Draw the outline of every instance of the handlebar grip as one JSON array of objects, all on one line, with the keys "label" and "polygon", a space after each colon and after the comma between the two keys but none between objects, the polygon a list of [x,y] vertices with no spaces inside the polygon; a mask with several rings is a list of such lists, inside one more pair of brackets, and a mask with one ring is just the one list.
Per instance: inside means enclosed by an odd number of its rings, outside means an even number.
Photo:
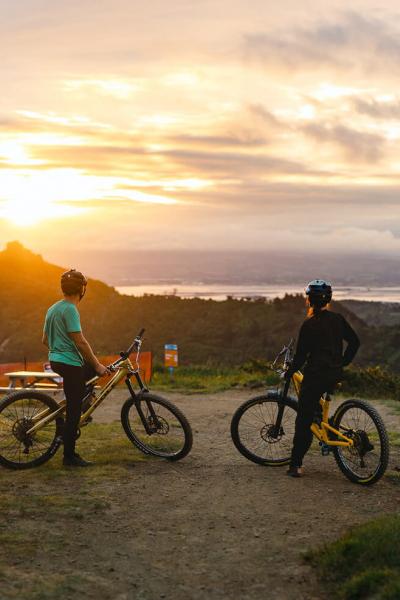
[{"label": "handlebar grip", "polygon": [[121,358],[125,359],[128,358],[131,353],[135,348],[139,348],[141,341],[141,339],[146,329],[142,328],[127,351],[123,352],[120,353]]}]

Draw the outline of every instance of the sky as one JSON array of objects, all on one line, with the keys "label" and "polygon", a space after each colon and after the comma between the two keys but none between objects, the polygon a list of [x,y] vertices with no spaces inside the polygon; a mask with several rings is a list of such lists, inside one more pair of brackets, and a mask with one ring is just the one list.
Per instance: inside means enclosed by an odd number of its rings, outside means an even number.
[{"label": "sky", "polygon": [[3,87],[0,97],[0,246],[14,238],[49,257],[71,250],[215,250],[264,251],[281,249],[304,253],[367,253],[396,256],[400,249],[400,72],[400,10],[394,1],[353,0],[351,4],[342,0],[314,1],[223,0],[59,0],[0,0],[0,45]]}]

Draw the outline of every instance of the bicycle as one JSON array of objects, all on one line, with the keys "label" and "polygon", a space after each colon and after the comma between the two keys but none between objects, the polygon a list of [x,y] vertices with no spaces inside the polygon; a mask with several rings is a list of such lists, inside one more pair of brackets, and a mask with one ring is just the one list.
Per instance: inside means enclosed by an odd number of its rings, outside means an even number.
[{"label": "bicycle", "polygon": [[[175,461],[183,458],[191,451],[193,439],[191,427],[185,416],[176,406],[166,399],[151,393],[141,378],[139,367],[139,359],[144,329],[142,329],[126,352],[120,352],[120,357],[107,367],[114,375],[99,391],[95,388],[98,376],[94,377],[86,383],[86,392],[82,405],[82,410],[77,437],[79,437],[81,428],[89,424],[92,419],[91,415],[117,385],[124,379],[130,393],[121,410],[121,422],[128,439],[143,453]],[[11,469],[26,469],[35,467],[43,464],[53,457],[62,443],[62,434],[66,404],[65,398],[59,402],[43,392],[25,389],[7,395],[0,403],[0,464]],[[141,390],[136,394],[131,382],[133,376]],[[129,357],[136,350],[136,357],[133,365]]]},{"label": "bicycle", "polygon": [[[373,485],[385,474],[389,458],[389,441],[384,423],[376,409],[366,402],[358,399],[348,399],[338,406],[333,416],[329,417],[331,394],[327,393],[320,398],[320,410],[315,416],[311,429],[321,448],[322,455],[327,457],[332,451],[337,464],[344,475],[352,482],[364,485]],[[298,406],[297,398],[288,395],[291,382],[298,398],[303,377],[299,370],[286,382],[282,390],[269,390],[266,394],[246,400],[234,413],[231,423],[231,434],[234,445],[243,456],[256,463],[269,466],[284,466],[289,464]],[[292,339],[279,353],[272,364],[272,368],[282,376],[292,363],[294,343]],[[284,357],[282,369],[276,366],[282,355]]]}]

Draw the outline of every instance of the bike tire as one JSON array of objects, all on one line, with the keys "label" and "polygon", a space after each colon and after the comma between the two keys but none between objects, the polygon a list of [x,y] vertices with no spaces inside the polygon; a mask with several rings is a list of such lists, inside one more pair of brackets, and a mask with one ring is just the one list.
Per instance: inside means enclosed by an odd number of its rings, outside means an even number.
[{"label": "bike tire", "polygon": [[[146,392],[135,397],[128,398],[122,406],[121,415],[121,422],[128,439],[140,450],[146,454],[167,459],[171,461],[177,461],[187,456],[193,445],[193,436],[190,424],[181,410],[168,400],[160,396]],[[142,410],[146,411],[146,422],[154,428],[152,421],[152,416],[148,414],[148,403],[150,402],[156,414],[157,422],[154,432],[150,434],[146,432],[136,407],[138,401]],[[170,431],[175,431],[175,436],[171,435],[167,441],[166,437]]]},{"label": "bike tire", "polygon": [[[348,399],[337,408],[333,417],[333,426],[346,435],[346,429],[350,426],[351,416],[349,416],[350,411],[354,409],[357,416],[359,428],[354,431],[355,446],[351,448],[335,447],[333,452],[336,461],[343,474],[352,482],[363,485],[371,485],[379,481],[387,469],[389,458],[389,438],[383,420],[375,408],[365,401],[356,399]],[[376,430],[367,430],[368,418]],[[365,446],[368,442],[373,446],[373,450],[366,450]],[[379,439],[379,450],[374,450]],[[376,464],[373,463],[374,456]],[[362,422],[362,415],[365,417]],[[364,462],[364,457],[368,458]],[[365,424],[364,429],[361,427]],[[346,413],[348,421],[346,421]]]},{"label": "bike tire", "polygon": [[8,469],[20,470],[33,468],[41,465],[48,461],[55,454],[62,442],[61,429],[63,425],[63,417],[59,416],[54,420],[31,436],[24,436],[24,429],[30,429],[29,419],[40,411],[48,408],[52,411],[58,410],[59,406],[55,400],[46,394],[31,390],[22,390],[10,394],[3,398],[0,404],[0,464]]},{"label": "bike tire", "polygon": [[[231,436],[236,449],[246,458],[255,463],[267,466],[283,466],[289,464],[293,440],[295,419],[297,415],[297,401],[289,395],[283,402],[280,393],[272,391],[264,395],[251,398],[238,407],[231,420]],[[282,420],[283,429],[279,441],[268,434],[273,424],[275,414],[282,403],[284,404],[287,418]],[[250,431],[251,441],[244,441],[246,424],[245,419],[247,414],[248,421],[247,427]],[[281,455],[276,452],[277,447],[283,440]],[[269,449],[271,456],[265,456]],[[250,411],[254,412],[255,418],[251,415]],[[254,428],[250,419],[254,421]]]}]

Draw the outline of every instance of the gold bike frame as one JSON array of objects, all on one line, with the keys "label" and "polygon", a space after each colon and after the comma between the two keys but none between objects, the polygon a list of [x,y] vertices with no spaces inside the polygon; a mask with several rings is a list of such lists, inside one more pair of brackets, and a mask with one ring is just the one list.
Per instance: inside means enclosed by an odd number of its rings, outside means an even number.
[{"label": "gold bike frame", "polygon": [[[329,446],[350,447],[354,446],[353,440],[344,435],[339,431],[330,425],[328,421],[329,417],[329,405],[330,401],[329,396],[327,398],[321,397],[320,399],[320,403],[322,410],[322,415],[321,426],[314,422],[311,426],[311,431],[319,441]],[[302,373],[298,371],[292,376],[292,380],[297,396],[299,396],[303,377]],[[331,440],[329,436],[330,431],[339,439],[335,440]]]},{"label": "gold bike frame", "polygon": [[[113,389],[125,378],[129,375],[133,374],[137,371],[128,358],[119,363],[115,375],[102,387],[97,395],[94,394],[94,400],[86,411],[81,416],[79,424],[82,426],[96,409],[104,400]],[[34,424],[26,433],[26,435],[31,435],[65,412],[66,404],[66,400],[64,399],[59,403],[59,408],[53,411],[49,408],[46,409],[37,414],[32,420]],[[92,384],[100,378],[96,376],[89,381],[88,384]]]}]

